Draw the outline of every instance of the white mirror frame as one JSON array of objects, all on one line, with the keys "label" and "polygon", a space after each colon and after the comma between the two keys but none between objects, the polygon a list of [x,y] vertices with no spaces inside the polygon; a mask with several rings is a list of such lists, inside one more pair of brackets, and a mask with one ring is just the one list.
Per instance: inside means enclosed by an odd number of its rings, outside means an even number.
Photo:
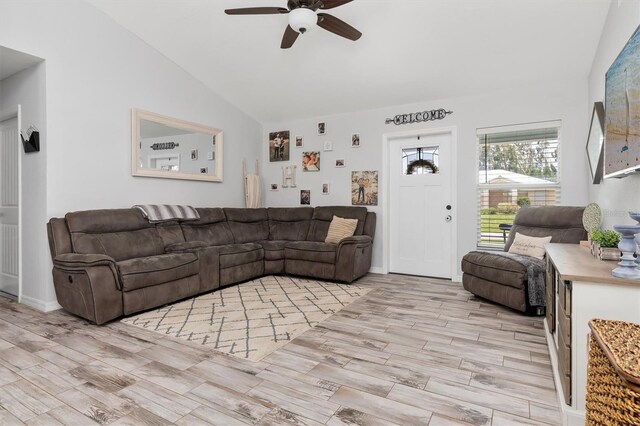
[{"label": "white mirror frame", "polygon": [[[132,137],[131,141],[132,157],[132,176],[202,181],[219,182],[223,182],[223,134],[222,130],[150,112],[141,110],[136,108],[132,108]],[[140,120],[144,119],[172,127],[215,136],[215,175],[196,174],[157,170],[140,167]]]}]

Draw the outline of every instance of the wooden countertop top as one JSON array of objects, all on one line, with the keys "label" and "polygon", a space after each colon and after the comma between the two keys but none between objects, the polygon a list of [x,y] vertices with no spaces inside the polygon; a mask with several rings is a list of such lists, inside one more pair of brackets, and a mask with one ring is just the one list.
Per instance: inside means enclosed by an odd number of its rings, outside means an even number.
[{"label": "wooden countertop top", "polygon": [[617,261],[602,261],[591,255],[589,249],[578,244],[569,244],[547,243],[545,247],[549,259],[554,265],[562,280],[593,282],[609,284],[628,285],[640,286],[640,280],[633,280],[617,278],[611,275],[611,271],[617,267]]}]

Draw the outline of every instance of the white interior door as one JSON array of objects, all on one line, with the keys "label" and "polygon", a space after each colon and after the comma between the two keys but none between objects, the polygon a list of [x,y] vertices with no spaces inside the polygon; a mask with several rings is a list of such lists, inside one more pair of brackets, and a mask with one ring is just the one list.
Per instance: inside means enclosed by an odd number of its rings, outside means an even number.
[{"label": "white interior door", "polygon": [[[390,206],[389,237],[390,245],[389,268],[390,272],[443,278],[452,278],[452,229],[452,160],[451,155],[452,133],[437,133],[389,140],[389,197]],[[415,168],[412,174],[407,174],[407,167],[416,160],[429,161],[436,167],[425,166]]]},{"label": "white interior door", "polygon": [[20,140],[18,131],[17,118],[0,122],[0,291],[17,297],[19,292],[19,173]]}]

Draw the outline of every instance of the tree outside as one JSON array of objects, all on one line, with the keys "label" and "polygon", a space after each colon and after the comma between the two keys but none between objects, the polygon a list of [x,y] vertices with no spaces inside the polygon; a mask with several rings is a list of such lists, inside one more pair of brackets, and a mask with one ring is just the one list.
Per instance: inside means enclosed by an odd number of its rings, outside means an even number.
[{"label": "tree outside", "polygon": [[[545,185],[554,184],[558,179],[558,140],[541,140],[533,142],[517,142],[485,145],[481,147],[479,164],[480,176],[479,182],[484,185],[480,192],[480,244],[502,246],[505,242],[517,211],[523,207],[555,204],[556,188],[544,188]],[[500,189],[491,189],[492,184],[501,185]]]}]

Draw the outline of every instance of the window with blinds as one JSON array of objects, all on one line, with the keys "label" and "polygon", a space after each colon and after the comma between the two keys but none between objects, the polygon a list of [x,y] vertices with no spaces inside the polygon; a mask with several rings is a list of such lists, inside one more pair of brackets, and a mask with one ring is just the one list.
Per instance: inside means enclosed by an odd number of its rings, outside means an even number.
[{"label": "window with blinds", "polygon": [[560,141],[560,121],[516,126],[479,129],[477,133],[479,154],[478,173],[478,225],[477,246],[485,248],[503,248],[517,212],[520,208],[531,206],[555,205],[560,203],[560,180],[558,154]]}]

